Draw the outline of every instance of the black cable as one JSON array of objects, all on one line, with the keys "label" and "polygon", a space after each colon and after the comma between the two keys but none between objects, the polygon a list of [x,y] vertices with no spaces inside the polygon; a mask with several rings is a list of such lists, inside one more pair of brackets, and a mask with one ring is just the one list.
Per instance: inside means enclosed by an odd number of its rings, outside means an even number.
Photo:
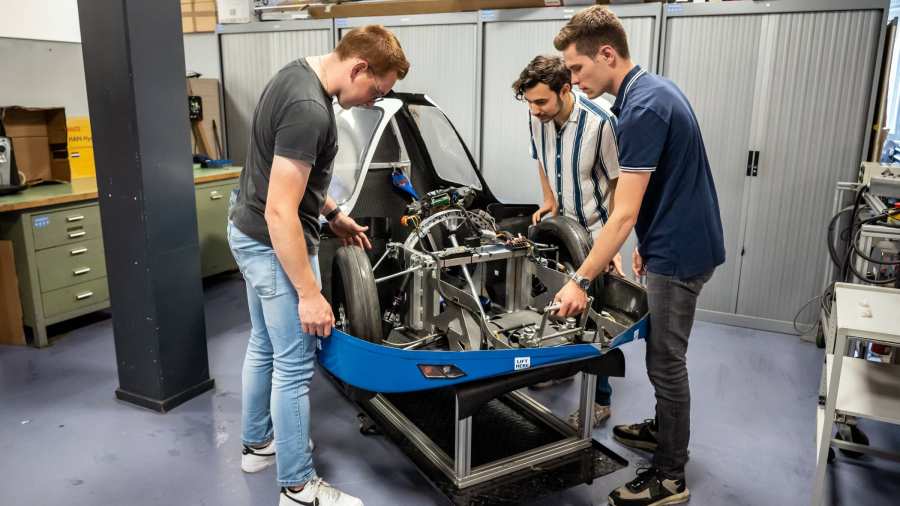
[{"label": "black cable", "polygon": [[[833,233],[836,225],[841,215],[854,209],[852,206],[848,206],[833,216],[829,223],[827,231],[827,244],[830,257],[836,268],[841,269],[842,267],[841,261],[838,256],[834,243]],[[848,231],[848,229],[844,229],[841,233]],[[848,239],[840,238],[844,241]]]},{"label": "black cable", "polygon": [[831,312],[831,308],[834,291],[834,285],[832,282],[826,289],[822,296],[821,305],[822,310],[825,312],[826,316],[830,316]]},{"label": "black cable", "polygon": [[854,254],[857,256],[862,258],[868,262],[880,265],[891,266],[900,266],[900,261],[886,261],[877,259],[869,256],[859,251],[854,245]]},{"label": "black cable", "polygon": [[[855,245],[856,239],[854,235],[854,241],[849,249],[847,266],[852,274],[862,281],[868,283],[879,285],[887,285],[895,283],[898,279],[897,276],[880,280],[869,278],[866,274],[858,272],[852,262],[852,254],[856,253],[859,256],[865,259],[869,258],[858,251]],[[870,220],[865,220],[860,225],[865,224]]]},{"label": "black cable", "polygon": [[889,210],[883,213],[867,219],[860,222],[857,230],[853,235],[853,240],[850,245],[848,253],[848,266],[853,275],[865,282],[878,285],[888,285],[896,283],[900,277],[896,276],[880,280],[872,279],[864,274],[860,274],[852,263],[852,255],[855,254],[865,260],[876,264],[896,266],[900,265],[900,261],[896,262],[886,262],[870,257],[858,249],[856,245],[859,237],[862,231],[862,226],[868,224],[880,221],[897,213],[893,210]]},{"label": "black cable", "polygon": [[895,266],[900,265],[900,261],[885,261],[870,257],[866,254],[860,251],[859,250],[856,245],[862,230],[861,226],[867,224],[878,222],[890,216],[900,214],[900,211],[890,211],[882,214],[865,220],[860,223],[860,228],[858,229],[851,245],[856,255],[868,261],[869,262],[881,265],[886,265]]},{"label": "black cable", "polygon": [[[860,186],[857,191],[854,201],[851,217],[851,223],[849,229],[849,236],[851,240],[843,261],[840,267],[839,279],[843,281],[850,281],[851,274],[863,282],[879,285],[887,285],[897,282],[897,277],[880,280],[871,279],[866,275],[859,272],[853,264],[853,255],[855,254],[866,260],[870,260],[870,257],[860,252],[856,246],[856,241],[863,225],[884,219],[888,216],[893,214],[892,210],[886,213],[857,222],[857,218],[861,207],[863,196],[868,190],[868,186]],[[832,218],[831,223],[834,224],[843,211]],[[829,248],[833,247],[832,246],[831,236],[829,232]],[[881,263],[881,261],[876,261],[873,263]],[[831,248],[829,252],[831,255]]]},{"label": "black cable", "polygon": [[864,274],[859,273],[854,266],[850,265],[850,270],[856,277],[865,282],[877,285],[887,285],[895,283],[897,279],[896,277],[889,278],[881,280],[877,280],[869,278]]},{"label": "black cable", "polygon": [[[850,230],[849,237],[853,238],[856,221],[860,206],[862,202],[863,195],[868,191],[868,185],[863,185],[858,188],[854,201],[853,210],[851,216]],[[843,281],[849,281],[851,265],[852,247],[848,247],[842,266],[840,268],[840,279]]]}]

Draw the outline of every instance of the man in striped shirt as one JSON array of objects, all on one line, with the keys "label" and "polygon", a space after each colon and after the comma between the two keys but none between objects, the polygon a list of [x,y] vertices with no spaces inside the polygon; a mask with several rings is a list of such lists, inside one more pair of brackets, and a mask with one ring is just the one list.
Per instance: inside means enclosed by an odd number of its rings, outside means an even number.
[{"label": "man in striped shirt", "polygon": [[[545,215],[561,214],[573,218],[589,231],[594,239],[611,214],[614,202],[613,193],[619,172],[615,130],[615,119],[603,99],[592,101],[582,94],[573,91],[570,82],[570,73],[559,56],[537,56],[527,65],[513,85],[516,98],[528,103],[531,156],[536,160],[543,197],[542,205],[531,219],[535,224]],[[611,388],[607,377],[600,377],[591,421],[595,428],[610,416]],[[621,275],[621,258],[617,255],[612,263]],[[573,424],[578,418],[577,412],[569,416]]]}]

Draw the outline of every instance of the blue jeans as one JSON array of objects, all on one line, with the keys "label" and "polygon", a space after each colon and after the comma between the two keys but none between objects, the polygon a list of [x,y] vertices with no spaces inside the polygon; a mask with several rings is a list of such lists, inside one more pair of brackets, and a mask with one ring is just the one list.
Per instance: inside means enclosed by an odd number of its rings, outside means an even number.
[{"label": "blue jeans", "polygon": [[[316,477],[309,445],[309,422],[310,418],[309,387],[313,375],[316,349],[316,336],[302,332],[298,312],[298,295],[276,256],[273,249],[245,235],[228,221],[228,240],[233,255],[245,280],[251,324],[251,332],[243,365],[242,378],[242,440],[245,445],[262,445],[275,438],[278,483],[283,487],[299,486]],[[320,280],[316,256],[311,256],[310,261],[317,279]]]}]

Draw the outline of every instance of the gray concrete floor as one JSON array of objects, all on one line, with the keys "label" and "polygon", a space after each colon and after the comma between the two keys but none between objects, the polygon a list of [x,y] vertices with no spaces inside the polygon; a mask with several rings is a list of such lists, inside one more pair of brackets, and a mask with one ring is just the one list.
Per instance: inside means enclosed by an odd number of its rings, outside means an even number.
[{"label": "gray concrete floor", "polygon": [[[0,505],[275,505],[278,492],[273,468],[253,476],[240,472],[240,368],[249,327],[242,281],[234,274],[206,284],[209,361],[216,388],[163,416],[114,400],[117,383],[111,320],[102,317],[80,321],[47,350],[0,347]],[[689,359],[693,397],[693,430],[688,477],[694,505],[808,505],[814,466],[814,414],[822,352],[795,337],[698,322],[692,336]],[[315,461],[319,474],[340,488],[363,498],[368,506],[440,504],[440,499],[401,452],[383,437],[364,437],[357,432],[356,410],[320,375],[312,385],[312,433],[316,443]],[[610,440],[611,425],[638,421],[652,413],[653,399],[643,363],[644,345],[640,342],[626,345],[627,378],[613,379],[613,416],[606,426],[595,431],[594,437],[628,459],[631,466],[604,478],[534,502],[543,505],[603,505],[608,491],[632,478],[636,466],[647,461],[648,455],[630,451]],[[857,461],[839,456],[829,473],[833,504],[854,505],[900,504],[900,465],[867,457]],[[565,415],[574,405],[577,388],[566,383],[538,395],[556,411]],[[900,428],[870,423],[863,426],[876,446],[900,450]]]}]

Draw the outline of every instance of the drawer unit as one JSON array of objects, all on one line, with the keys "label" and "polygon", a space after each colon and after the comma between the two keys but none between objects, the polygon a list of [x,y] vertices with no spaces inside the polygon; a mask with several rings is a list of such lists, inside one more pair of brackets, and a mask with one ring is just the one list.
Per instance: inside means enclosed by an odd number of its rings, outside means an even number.
[{"label": "drawer unit", "polygon": [[230,192],[237,187],[237,183],[232,181],[224,184],[220,182],[203,184],[197,186],[195,195],[196,199],[199,243],[201,256],[202,276],[206,277],[237,268],[228,245],[226,232]]},{"label": "drawer unit", "polygon": [[[99,206],[96,200],[84,200],[72,203],[60,204],[49,203],[0,213],[0,240],[12,241],[24,324],[32,330],[33,344],[39,347],[48,346],[47,326],[88,313],[109,308],[110,300]],[[226,232],[229,196],[238,183],[236,171],[227,179],[197,183],[195,190],[202,275],[207,276],[236,269],[227,241]],[[216,176],[216,171],[204,172],[195,172],[195,179]]]},{"label": "drawer unit", "polygon": [[101,238],[101,225],[99,207],[95,202],[93,205],[43,213],[37,212],[31,213],[29,225],[34,239],[34,249],[39,250],[51,247],[94,239]]},{"label": "drawer unit", "polygon": [[46,249],[36,252],[38,274],[42,293],[100,278],[106,277],[106,267],[102,241],[98,238],[94,240],[70,244]]},{"label": "drawer unit", "polygon": [[45,317],[49,319],[61,315],[74,312],[104,302],[108,302],[109,297],[107,279],[103,278],[94,280],[45,293],[42,296]]}]

